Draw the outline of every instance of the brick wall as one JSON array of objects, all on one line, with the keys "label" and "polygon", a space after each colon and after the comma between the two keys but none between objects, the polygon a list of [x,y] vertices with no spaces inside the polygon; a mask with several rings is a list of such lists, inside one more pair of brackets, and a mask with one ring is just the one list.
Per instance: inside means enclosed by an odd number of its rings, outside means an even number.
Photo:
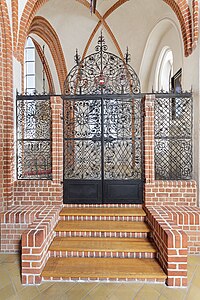
[{"label": "brick wall", "polygon": [[178,225],[178,227],[186,233],[188,237],[188,253],[191,254],[200,254],[200,209],[199,207],[177,206],[178,207],[170,206],[163,206],[165,207],[160,207],[160,211],[161,210],[167,214],[169,218],[173,221],[174,224]]},{"label": "brick wall", "polygon": [[200,254],[200,208],[196,207],[182,206],[146,206],[145,210],[147,213],[147,220],[152,229],[152,236],[159,253],[158,258],[164,269],[167,273],[168,277],[167,283],[171,286],[185,286],[187,283],[186,276],[187,267],[186,263],[188,254]]},{"label": "brick wall", "polygon": [[199,1],[197,0],[192,0],[193,20],[193,51],[196,48],[199,36]]},{"label": "brick wall", "polygon": [[14,182],[14,206],[18,205],[25,206],[23,205],[28,205],[32,206],[33,205],[59,205],[63,203],[62,196],[63,188],[61,184],[55,183],[53,181],[45,180],[19,180]]},{"label": "brick wall", "polygon": [[57,223],[59,217],[59,213],[61,208],[60,206],[49,206],[47,207],[43,207],[36,219],[22,235],[22,257],[21,255],[22,261],[22,284],[41,284],[41,273],[44,267],[49,256],[48,249],[53,239],[54,235],[54,228]]},{"label": "brick wall", "polygon": [[157,257],[160,263],[167,275],[167,285],[172,286],[187,286],[187,234],[176,225],[175,224],[165,211],[165,210],[158,207],[146,207],[145,210],[147,214],[147,221],[151,228],[152,232],[152,237],[158,249],[158,255]]},{"label": "brick wall", "polygon": [[169,205],[182,206],[184,205],[193,207],[197,205],[197,186],[196,181],[192,180],[190,181],[156,181],[152,183],[146,184],[145,183],[144,190],[145,204],[149,206],[152,205],[157,205],[155,206],[164,205]]},{"label": "brick wall", "polygon": [[5,0],[2,0],[0,7],[0,212],[6,210],[11,201],[12,197],[13,171],[13,129],[13,93],[12,89],[13,85],[12,78],[13,78],[12,61],[12,39],[10,22],[8,14],[8,8]]},{"label": "brick wall", "polygon": [[28,226],[36,219],[40,212],[42,208],[39,206],[16,206],[11,209],[3,213],[2,212],[0,217],[1,227],[1,238],[0,251],[3,252],[17,253],[21,251],[21,236],[24,231],[27,230]]},{"label": "brick wall", "polygon": [[63,177],[63,135],[62,131],[63,129],[61,117],[62,107],[62,101],[60,97],[51,97],[52,121],[52,180],[18,180],[13,183],[13,197],[8,210],[1,215],[1,235],[2,240],[1,247],[1,251],[6,252],[18,252],[20,248],[20,244],[21,236],[24,230],[29,228],[29,227],[44,207],[49,206],[61,206],[63,203],[63,187],[62,183]]},{"label": "brick wall", "polygon": [[31,205],[61,205],[63,202],[63,187],[62,183],[63,179],[63,125],[61,117],[62,113],[62,99],[59,97],[51,97],[52,126],[52,180],[18,180],[14,182],[14,189],[12,205],[11,207],[18,205]]},{"label": "brick wall", "polygon": [[[199,245],[198,243],[200,235],[189,232],[190,226],[186,232],[189,234],[189,239],[185,231],[187,228],[188,222],[181,225],[175,221],[177,214],[170,214],[174,207],[178,208],[174,211],[178,212],[180,205],[184,205],[189,209],[193,210],[197,202],[197,187],[195,181],[155,181],[154,153],[154,95],[148,95],[142,100],[143,110],[143,133],[144,153],[143,151],[145,184],[144,187],[144,206],[147,213],[147,219],[152,231],[152,237],[158,249],[158,259],[167,275],[167,284],[170,286],[187,286],[187,263],[188,245],[190,253],[194,253],[194,250],[198,250]],[[171,205],[171,210],[166,211],[166,205]],[[197,247],[194,249],[194,244]]]},{"label": "brick wall", "polygon": [[155,180],[154,148],[154,105],[155,95],[148,95],[142,100],[143,110],[143,137],[144,149],[143,153],[144,167],[144,175],[145,179],[144,190],[144,199],[145,205],[176,205],[197,206],[197,185],[194,180],[180,181],[169,181]]}]

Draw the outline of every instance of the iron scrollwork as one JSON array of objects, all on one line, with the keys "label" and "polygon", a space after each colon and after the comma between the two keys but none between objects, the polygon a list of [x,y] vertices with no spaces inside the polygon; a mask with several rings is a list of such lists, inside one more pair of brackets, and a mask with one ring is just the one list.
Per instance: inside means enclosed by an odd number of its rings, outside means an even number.
[{"label": "iron scrollwork", "polygon": [[65,151],[64,155],[65,159],[64,176],[65,179],[86,179],[101,180],[103,178],[111,180],[126,179],[142,179],[142,166],[141,112],[141,99],[114,99],[106,98],[95,100],[72,100],[66,99],[64,102],[64,125]]},{"label": "iron scrollwork", "polygon": [[51,179],[52,174],[51,157],[51,116],[50,99],[32,99],[30,96],[30,99],[25,98],[21,97],[21,99],[17,99],[17,149],[18,153],[17,158],[17,169],[18,179]]},{"label": "iron scrollwork", "polygon": [[96,52],[86,57],[80,62],[77,52],[75,57],[76,65],[70,72],[67,77],[65,81],[64,88],[66,95],[74,95],[105,94],[136,94],[140,93],[140,82],[138,77],[136,73],[132,67],[128,64],[128,60],[124,60],[112,53],[108,52],[108,48],[106,44],[103,36],[101,35],[98,40],[98,44],[95,48]]},{"label": "iron scrollwork", "polygon": [[66,96],[64,99],[64,179],[68,180],[133,180],[142,179],[142,151],[141,122],[141,98],[136,96],[140,91],[140,84],[138,76],[129,64],[129,55],[127,50],[125,60],[109,52],[103,36],[101,35],[95,48],[95,53],[88,56],[81,61],[77,50],[75,57],[76,65],[70,72],[65,81],[64,89]]}]

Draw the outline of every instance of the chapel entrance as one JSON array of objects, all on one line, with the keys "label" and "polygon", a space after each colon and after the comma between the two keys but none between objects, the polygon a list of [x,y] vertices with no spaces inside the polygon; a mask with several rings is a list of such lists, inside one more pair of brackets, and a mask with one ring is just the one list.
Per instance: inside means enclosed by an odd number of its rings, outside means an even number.
[{"label": "chapel entrance", "polygon": [[142,203],[143,193],[142,151],[141,110],[140,84],[136,73],[128,63],[128,53],[124,61],[108,51],[102,34],[95,49],[97,51],[80,62],[78,54],[75,55],[76,65],[70,72],[65,83],[65,90],[66,94],[63,98],[63,118],[64,140],[64,203],[91,204],[102,204],[111,203],[115,204],[130,203]]}]

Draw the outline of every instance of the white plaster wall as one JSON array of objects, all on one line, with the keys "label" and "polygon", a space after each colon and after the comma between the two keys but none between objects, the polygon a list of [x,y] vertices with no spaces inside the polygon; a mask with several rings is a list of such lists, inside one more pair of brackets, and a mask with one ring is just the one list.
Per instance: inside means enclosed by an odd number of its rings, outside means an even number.
[{"label": "white plaster wall", "polygon": [[[43,92],[49,93],[49,88],[47,78],[45,72],[45,91],[43,88],[43,64],[38,54],[37,50],[36,49],[35,60],[35,85],[36,91],[40,93],[45,93]],[[44,53],[46,57],[46,49],[45,49]],[[44,47],[46,48],[46,46]]]},{"label": "white plaster wall", "polygon": [[48,20],[55,30],[59,37],[63,50],[65,57],[67,67],[68,71],[74,66],[74,57],[76,48],[78,47],[80,51],[80,55],[82,55],[82,52],[87,42],[90,33],[96,25],[96,17],[90,14],[89,10],[82,5],[76,1],[66,0],[65,1],[59,0],[50,0],[40,9],[37,15],[42,16]]},{"label": "white plaster wall", "polygon": [[156,69],[160,55],[160,54],[164,47],[168,47],[172,50],[173,56],[173,70],[174,74],[181,68],[183,67],[183,45],[181,39],[180,32],[176,24],[170,19],[166,18],[159,21],[153,29],[148,38],[144,52],[139,74],[140,79],[142,84],[142,90],[145,92],[151,92],[152,90],[156,90],[157,85],[155,81],[156,79]]},{"label": "white plaster wall", "polygon": [[[126,49],[128,45],[132,60],[131,64],[138,74],[140,67],[143,54],[147,39],[150,33],[159,19],[167,17],[178,22],[175,15],[169,6],[160,0],[135,0],[133,1],[127,1],[107,18],[106,21],[115,36],[118,43],[123,53]],[[74,65],[74,59],[75,49],[78,47],[81,56],[91,33],[95,27],[98,21],[97,17],[95,15],[91,15],[88,9],[78,2],[69,0],[50,0],[38,11],[37,15],[42,16],[48,20],[59,36],[64,53],[68,69],[68,72]],[[110,5],[115,3],[117,1],[99,1],[97,8],[101,15],[103,15]],[[118,53],[110,37],[104,28],[103,34],[109,47],[110,52]],[[98,31],[93,42],[92,43],[88,53],[94,52],[94,48],[100,31]]]},{"label": "white plaster wall", "polygon": [[15,97],[16,93],[16,89],[20,94],[22,92],[21,87],[22,86],[21,79],[21,65],[15,58],[14,56],[13,58],[13,71],[14,69],[13,76],[13,92]]},{"label": "white plaster wall", "polygon": [[[37,92],[41,93],[45,92],[43,90],[43,65],[39,56],[36,50],[35,61],[35,87]],[[48,94],[49,90],[48,83],[47,84],[46,73],[45,76],[45,90]]]}]

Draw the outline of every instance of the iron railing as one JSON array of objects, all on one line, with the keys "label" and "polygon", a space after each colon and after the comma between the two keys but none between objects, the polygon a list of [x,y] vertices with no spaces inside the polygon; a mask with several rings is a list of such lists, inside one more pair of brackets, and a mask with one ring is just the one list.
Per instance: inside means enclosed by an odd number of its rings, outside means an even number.
[{"label": "iron railing", "polygon": [[50,96],[19,96],[18,94],[16,107],[17,111],[17,179],[52,179],[51,146],[51,115]]},{"label": "iron railing", "polygon": [[156,94],[155,105],[155,178],[158,180],[184,180],[192,178],[192,164],[193,160],[192,153],[192,124],[193,120],[192,116],[193,114],[192,95],[189,93],[183,93],[179,94]]},{"label": "iron railing", "polygon": [[[193,167],[192,142],[192,134],[193,112],[192,97],[191,93],[183,93],[179,94],[155,94],[155,176],[156,180],[172,180],[191,179]],[[51,118],[50,95],[36,95],[32,96],[18,95],[17,100],[17,173],[18,179],[52,179],[51,136]],[[143,98],[144,94],[137,94],[138,99]],[[94,100],[95,96],[88,96],[88,101],[91,97]],[[123,98],[127,98],[124,94]]]}]

